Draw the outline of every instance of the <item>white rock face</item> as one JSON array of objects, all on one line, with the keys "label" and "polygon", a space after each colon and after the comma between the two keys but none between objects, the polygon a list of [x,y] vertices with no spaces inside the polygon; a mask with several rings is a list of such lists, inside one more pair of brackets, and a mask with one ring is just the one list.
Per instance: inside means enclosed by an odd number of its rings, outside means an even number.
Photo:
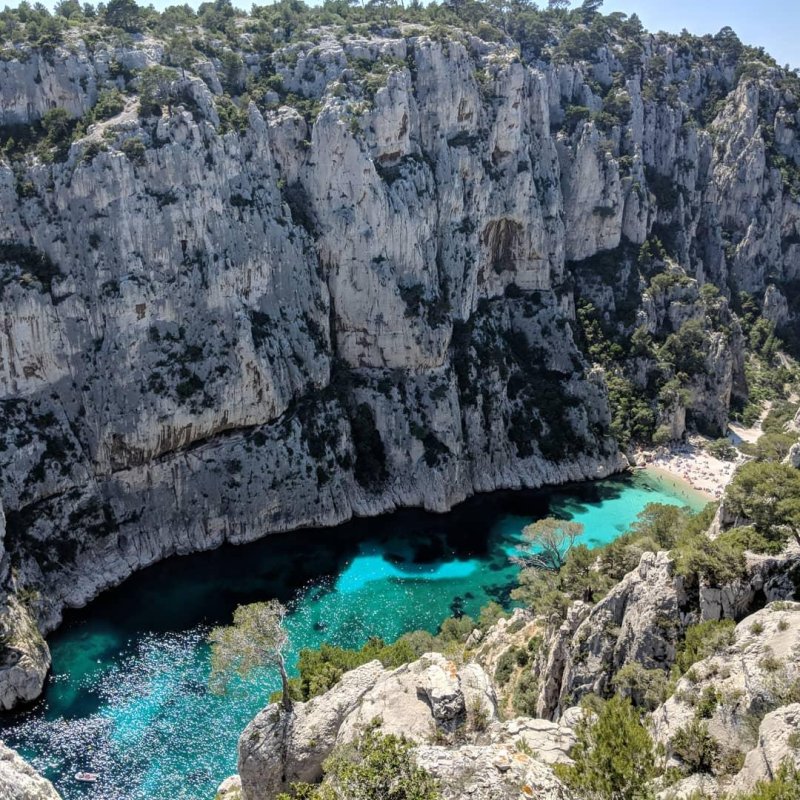
[{"label": "white rock face", "polygon": [[[443,511],[476,492],[605,477],[626,465],[612,437],[605,375],[588,363],[573,335],[577,301],[591,299],[613,328],[619,315],[664,337],[693,322],[701,326],[702,369],[690,379],[690,399],[669,411],[674,436],[688,423],[722,430],[732,395],[744,396],[742,334],[724,296],[711,301],[699,289],[706,282],[761,294],[774,284],[767,307],[785,318],[776,290],[800,274],[800,207],[771,165],[762,130],[771,122],[782,157],[800,159],[789,97],[771,81],[735,83],[730,64],[677,52],[672,44],[648,38],[645,59],[662,58],[664,86],[652,92],[635,76],[611,86],[622,65],[606,47],[593,63],[525,65],[513,48],[463,35],[444,42],[424,33],[356,35],[325,29],[314,43],[292,43],[270,55],[245,53],[253,73],[264,57],[283,79],[286,90],[321,108],[315,119],[283,105],[277,92],[242,109],[242,122],[230,131],[221,110],[219,65],[213,58],[171,84],[172,110],[141,120],[133,91],[110,65],[137,70],[163,61],[164,44],[146,36],[127,45],[83,44],[77,31],[47,58],[34,50],[0,63],[0,124],[32,123],[52,106],[83,116],[103,89],[116,86],[129,96],[119,117],[95,124],[60,162],[0,160],[0,491],[21,590],[38,591],[37,623],[44,632],[58,624],[64,606],[79,606],[143,566],[168,556],[413,505]],[[653,270],[683,276],[659,295],[637,271],[639,245],[664,238],[669,254]],[[713,88],[728,93],[712,135],[694,125]],[[631,113],[601,116],[611,97]],[[588,110],[572,129],[565,116],[575,107]],[[643,361],[636,387],[644,390],[652,376]],[[362,74],[367,65],[380,77],[368,91]],[[654,99],[673,86],[678,100]]]},{"label": "white rock face", "polygon": [[[798,553],[791,547],[781,556],[747,554],[745,575],[739,580],[722,586],[698,585],[686,586],[682,577],[675,574],[674,564],[668,552],[644,553],[637,568],[629,573],[592,607],[578,600],[569,608],[566,620],[557,628],[544,628],[542,643],[532,669],[539,679],[537,714],[546,719],[560,719],[564,710],[590,692],[605,696],[614,691],[613,678],[626,665],[637,665],[646,670],[661,670],[667,677],[687,626],[709,620],[740,619],[763,602],[787,601],[795,597],[796,588],[790,574],[798,568]],[[633,697],[634,701],[642,703],[644,698]]]},{"label": "white rock face", "polygon": [[14,751],[0,742],[0,796],[5,800],[60,800],[60,796],[51,783],[41,776]]},{"label": "white rock face", "polygon": [[318,781],[322,774],[322,764],[334,747],[341,726],[349,714],[356,710],[361,699],[384,673],[381,662],[373,661],[345,674],[341,680],[327,693],[304,704],[296,704],[289,715],[276,704],[268,706],[255,717],[242,733],[239,743],[238,771],[241,779],[243,797],[247,800],[271,800],[294,781]]},{"label": "white rock face", "polygon": [[[390,672],[374,661],[345,674],[336,686],[305,704],[296,704],[291,716],[272,705],[261,711],[245,730],[239,741],[239,772],[243,800],[272,800],[293,781],[320,781],[323,762],[335,746],[352,741],[377,719],[382,733],[404,737],[417,745],[413,751],[416,762],[439,780],[445,800],[467,796],[481,800],[516,800],[520,797],[546,797],[555,800],[571,800],[571,796],[553,774],[548,765],[569,762],[568,751],[575,741],[573,730],[565,724],[521,718],[502,723],[497,720],[495,691],[490,679],[477,663],[471,662],[459,668],[440,654],[432,653]],[[454,745],[431,744],[454,734],[467,743]],[[483,718],[475,728],[476,711],[483,707]],[[234,777],[231,787],[238,789]]]},{"label": "white rock face", "polygon": [[780,708],[766,715],[760,724],[757,745],[747,754],[743,768],[734,779],[730,788],[732,792],[744,792],[752,790],[758,782],[772,780],[778,773],[783,764],[788,764],[795,769],[800,769],[800,748],[797,747],[796,736],[800,728],[800,704],[795,703]]},{"label": "white rock face", "polygon": [[214,800],[241,800],[241,780],[238,775],[227,777],[219,786]]},{"label": "white rock face", "polygon": [[74,118],[80,116],[92,107],[97,98],[97,66],[92,63],[88,50],[83,42],[79,41],[76,53],[61,48],[55,58],[48,58],[46,54],[32,50],[21,54],[18,59],[0,61],[0,125],[26,124],[41,117],[48,110],[55,107],[65,108]]},{"label": "white rock face", "polygon": [[[620,668],[630,663],[638,663],[646,669],[668,669],[674,661],[677,637],[680,629],[689,623],[688,600],[681,579],[674,575],[673,565],[668,553],[643,553],[638,568],[629,574],[587,613],[580,614],[580,625],[565,623],[565,638],[559,633],[550,651],[549,674],[539,698],[543,716],[555,716],[589,691],[604,695],[610,688],[610,680]],[[560,692],[556,697],[549,683],[554,683]]]},{"label": "white rock face", "polygon": [[574,726],[580,716],[573,720],[565,711],[560,724],[539,718],[520,717],[501,723],[497,723],[488,730],[490,740],[497,743],[521,743],[525,745],[525,751],[535,753],[537,760],[550,765],[558,763],[572,763],[569,753],[577,741]]},{"label": "white rock face", "polygon": [[0,709],[10,709],[19,703],[29,702],[37,698],[41,692],[50,664],[50,652],[36,625],[35,621],[29,609],[24,607],[13,595],[7,598],[5,607],[0,617],[1,622],[0,637],[4,646],[0,654]]},{"label": "white rock face", "polygon": [[518,800],[522,798],[546,798],[550,800],[573,800],[573,796],[546,765],[509,745],[468,745],[456,748],[448,748],[427,745],[417,748],[415,754],[417,764],[427,770],[440,781],[444,800],[460,800],[467,797],[477,800]]},{"label": "white rock face", "polygon": [[315,782],[322,778],[322,763],[337,745],[346,744],[359,736],[374,720],[379,720],[381,733],[398,735],[417,743],[427,743],[435,738],[437,729],[445,735],[481,715],[481,727],[491,724],[497,717],[497,704],[493,684],[477,664],[468,664],[460,669],[440,654],[431,653],[412,663],[393,670],[385,670],[378,661],[371,662],[347,673],[328,692],[305,703],[295,704],[293,711],[287,714],[278,705],[270,705],[256,716],[240,736],[238,768],[244,800],[271,800],[294,781]]},{"label": "white rock face", "polygon": [[[783,705],[782,699],[800,677],[797,654],[800,650],[800,603],[783,602],[772,604],[745,619],[736,626],[734,644],[727,650],[697,663],[677,684],[675,694],[653,714],[654,734],[656,741],[668,747],[678,730],[691,722],[695,715],[694,702],[712,690],[716,699],[703,720],[709,732],[725,751],[747,752],[755,742],[749,744],[743,733],[746,717],[764,716],[764,709]],[[767,722],[763,742],[759,733],[758,748],[762,754],[753,754],[742,780],[752,771],[757,772],[758,759],[776,758],[772,744],[780,747],[783,715]],[[792,719],[796,710],[790,706],[787,719]]]},{"label": "white rock face", "polygon": [[658,793],[657,800],[691,800],[697,796],[713,798],[718,797],[719,786],[717,781],[713,776],[706,774],[695,774],[680,780],[674,785]]}]

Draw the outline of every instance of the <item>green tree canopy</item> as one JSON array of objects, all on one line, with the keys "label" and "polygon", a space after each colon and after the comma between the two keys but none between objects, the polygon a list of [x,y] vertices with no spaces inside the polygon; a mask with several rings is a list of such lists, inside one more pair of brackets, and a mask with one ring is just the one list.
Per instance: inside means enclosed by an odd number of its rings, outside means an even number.
[{"label": "green tree canopy", "polygon": [[279,670],[282,683],[282,703],[285,710],[292,709],[290,687],[283,654],[288,642],[288,636],[283,626],[287,610],[277,599],[237,607],[234,613],[232,625],[214,628],[209,635],[211,646],[211,668],[210,685],[213,692],[221,693],[225,691],[231,678],[235,675],[245,677],[258,667],[273,666]]},{"label": "green tree canopy", "polygon": [[140,29],[141,13],[139,8],[135,0],[110,0],[106,6],[104,18],[106,23],[110,26],[120,28],[128,32],[135,32]]},{"label": "green tree canopy", "polygon": [[751,521],[756,530],[768,540],[780,540],[790,534],[800,543],[800,471],[787,464],[768,462],[748,462],[737,471],[727,489],[725,504],[727,510],[734,515]]},{"label": "green tree canopy", "polygon": [[584,526],[579,523],[548,517],[526,526],[523,530],[523,535],[532,549],[518,560],[526,567],[534,567],[550,570],[560,570],[566,562],[566,558],[578,538],[584,533]]}]

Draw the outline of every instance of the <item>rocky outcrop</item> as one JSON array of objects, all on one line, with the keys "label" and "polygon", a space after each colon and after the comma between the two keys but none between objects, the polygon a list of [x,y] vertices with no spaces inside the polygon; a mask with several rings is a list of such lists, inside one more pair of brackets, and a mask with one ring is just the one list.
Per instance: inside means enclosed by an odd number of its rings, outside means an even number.
[{"label": "rocky outcrop", "polygon": [[241,780],[238,774],[227,778],[218,786],[214,800],[241,800],[242,795]]},{"label": "rocky outcrop", "polygon": [[50,652],[29,609],[20,603],[16,596],[12,595],[6,599],[6,605],[0,614],[0,642],[3,646],[0,650],[0,709],[10,709],[19,703],[29,702],[37,698],[41,692],[45,678],[50,667]]},{"label": "rocky outcrop", "polygon": [[42,777],[13,750],[0,743],[0,796],[5,800],[60,800],[60,796],[51,783]]},{"label": "rocky outcrop", "polygon": [[537,761],[550,765],[558,763],[571,763],[570,752],[576,741],[574,726],[582,716],[582,709],[567,709],[559,723],[532,717],[520,717],[504,722],[495,723],[488,729],[487,734],[490,741],[496,744],[514,743],[517,748],[529,753],[535,753]]},{"label": "rocky outcrop", "polygon": [[491,680],[477,663],[470,662],[460,668],[439,654],[427,654],[417,661],[394,670],[385,670],[375,661],[345,674],[340,682],[323,695],[296,706],[288,716],[275,704],[261,711],[241,735],[239,746],[239,780],[232,778],[220,787],[220,799],[241,790],[243,800],[272,800],[293,781],[318,782],[322,777],[322,763],[335,747],[356,739],[369,725],[378,722],[381,733],[402,736],[417,745],[412,752],[417,763],[438,779],[445,800],[467,796],[481,800],[501,800],[543,796],[557,800],[570,800],[571,796],[555,777],[548,765],[569,762],[569,751],[576,739],[569,725],[525,718],[498,722],[495,693]]},{"label": "rocky outcrop", "polygon": [[[297,705],[289,715],[273,704],[260,713],[242,734],[239,745],[239,778],[225,783],[226,792],[242,791],[243,800],[272,800],[294,780],[317,782],[323,778],[322,763],[335,748],[356,740],[371,724],[378,724],[380,732],[404,737],[414,745],[412,752],[417,764],[437,778],[445,800],[468,796],[488,800],[527,797],[573,798],[550,770],[555,764],[570,764],[579,724],[589,711],[579,706],[559,710],[559,721],[524,716],[498,720],[496,690],[486,670],[504,652],[544,633],[544,621],[518,609],[511,619],[502,619],[481,635],[471,634],[470,660],[460,668],[440,654],[427,654],[417,661],[389,671],[374,661],[344,675],[340,682],[323,695]],[[664,748],[670,766],[679,768],[664,775],[674,780],[684,765],[676,753],[676,737],[698,722],[714,744],[702,750],[712,763],[665,786],[660,779],[652,785],[660,800],[687,800],[700,790],[712,797],[752,788],[759,780],[772,779],[783,762],[797,758],[796,735],[800,713],[796,695],[800,684],[800,602],[777,601],[744,618],[735,629],[732,644],[693,665],[678,682],[673,695],[650,714],[650,728],[657,745]],[[605,653],[609,620],[614,624],[618,649],[598,660],[594,673],[599,695],[608,693],[608,683],[619,665],[633,664],[644,670],[668,671],[674,659],[678,625],[666,626],[667,614],[680,620],[682,586],[666,553],[645,554],[636,570],[625,577],[598,605],[576,608],[574,619],[552,635],[561,645],[565,666],[546,654],[547,636],[541,640],[543,658],[533,664],[542,685],[542,664],[559,665],[561,680],[578,675],[572,641],[584,626],[600,633],[598,652]],[[697,620],[697,597],[693,600],[694,613],[682,621]]]},{"label": "rocky outcrop", "polygon": [[415,754],[417,764],[428,771],[440,781],[442,800],[462,800],[465,796],[477,800],[519,800],[523,798],[546,798],[550,800],[572,800],[572,795],[560,782],[549,768],[532,756],[516,749],[511,745],[467,745],[454,748],[428,745],[417,748]]},{"label": "rocky outcrop", "polygon": [[528,609],[516,607],[508,618],[501,618],[484,633],[479,629],[475,629],[465,644],[467,648],[474,651],[474,659],[485,669],[488,674],[493,675],[502,654],[511,647],[526,647],[529,640],[539,632],[542,626],[541,621]]},{"label": "rocky outcrop", "polygon": [[674,661],[676,646],[680,633],[696,616],[681,579],[674,574],[673,564],[667,552],[643,554],[638,568],[630,573],[592,608],[581,602],[571,608],[565,623],[551,634],[542,651],[546,660],[542,662],[544,678],[541,684],[537,710],[542,717],[557,718],[562,710],[574,705],[583,695],[591,692],[602,696],[609,693],[614,675],[626,664],[635,663],[646,669],[659,669],[667,671]]},{"label": "rocky outcrop", "polygon": [[[800,603],[780,602],[770,605],[743,620],[736,626],[733,644],[726,650],[694,664],[689,672],[677,684],[674,695],[652,714],[655,739],[669,749],[677,733],[698,717],[723,752],[747,752],[757,743],[751,739],[752,721],[763,720],[772,709],[794,702],[800,675],[797,653],[800,649]],[[778,716],[768,724],[765,736],[772,737],[771,731],[778,731],[783,716]],[[749,768],[754,769],[759,758],[767,756],[754,753]]]},{"label": "rocky outcrop", "polygon": [[271,800],[293,782],[316,782],[322,778],[322,764],[335,747],[355,739],[375,720],[379,720],[382,733],[399,735],[417,743],[431,742],[436,738],[478,725],[481,730],[496,718],[496,699],[491,681],[477,664],[471,663],[460,668],[439,654],[431,653],[412,663],[387,671],[376,660],[349,672],[328,692],[305,703],[296,704],[291,712],[285,712],[277,705],[268,706],[254,718],[240,737],[238,767],[244,800]]},{"label": "rocky outcrop", "polygon": [[591,610],[591,605],[579,601],[571,605],[567,612],[566,619],[548,635],[537,659],[538,673],[540,677],[540,687],[537,702],[537,716],[549,719],[559,717],[563,709],[561,705],[562,695],[565,700],[567,692],[562,692],[565,672],[571,662],[571,647],[576,632]]},{"label": "rocky outcrop", "polygon": [[702,583],[698,589],[698,597],[700,617],[701,621],[727,619],[740,620],[764,604],[769,602],[794,599],[797,589],[793,576],[800,567],[800,550],[790,541],[781,555],[775,556],[751,553],[745,553],[746,565],[745,574],[740,580],[719,586]]},{"label": "rocky outcrop", "polygon": [[345,674],[337,684],[321,698],[315,698],[304,704],[296,704],[291,712],[286,712],[277,704],[272,704],[260,712],[245,729],[239,740],[238,770],[245,800],[272,799],[293,781],[318,781],[322,774],[322,764],[335,746],[341,725],[349,715],[357,709],[362,698],[385,673],[379,662],[374,661]]},{"label": "rocky outcrop", "polygon": [[745,575],[739,580],[719,586],[704,582],[688,584],[675,570],[673,560],[668,552],[644,553],[637,568],[615,585],[602,600],[592,607],[580,601],[572,604],[561,626],[546,630],[534,668],[539,677],[538,716],[557,720],[562,711],[590,692],[604,696],[614,692],[613,678],[625,665],[637,665],[645,670],[661,670],[666,676],[674,663],[677,650],[688,626],[707,620],[740,620],[766,603],[794,599],[797,591],[793,575],[800,563],[800,556],[793,546],[789,546],[782,556],[747,554]]},{"label": "rocky outcrop", "polygon": [[800,728],[800,702],[782,707],[766,715],[759,726],[757,745],[747,754],[742,770],[735,776],[729,789],[733,793],[742,793],[752,790],[757,783],[774,779],[783,765],[788,763],[796,769],[800,769],[800,750],[797,739]]},{"label": "rocky outcrop", "polygon": [[717,780],[710,774],[696,773],[687,777],[679,779],[676,783],[663,790],[657,794],[657,800],[693,800],[693,798],[702,797],[714,798],[718,795],[719,787]]}]

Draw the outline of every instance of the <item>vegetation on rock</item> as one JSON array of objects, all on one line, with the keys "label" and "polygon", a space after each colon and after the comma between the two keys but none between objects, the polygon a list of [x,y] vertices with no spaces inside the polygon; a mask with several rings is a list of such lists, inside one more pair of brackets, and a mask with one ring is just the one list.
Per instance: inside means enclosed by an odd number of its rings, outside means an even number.
[{"label": "vegetation on rock", "polygon": [[656,760],[653,740],[642,721],[640,713],[625,699],[615,697],[602,704],[596,716],[588,710],[576,728],[577,742],[571,753],[573,765],[557,765],[556,773],[579,796],[588,800],[642,800],[648,796],[648,785],[656,772]]},{"label": "vegetation on rock", "polygon": [[289,680],[284,661],[284,651],[288,643],[288,636],[282,624],[287,612],[286,608],[276,600],[272,600],[237,607],[234,613],[232,625],[214,628],[209,635],[211,646],[211,669],[210,684],[213,691],[224,692],[230,680],[235,675],[244,678],[258,667],[271,666],[278,669],[282,684],[281,701],[285,710],[291,710],[292,704]]},{"label": "vegetation on rock", "polygon": [[381,734],[378,725],[372,725],[354,742],[339,747],[323,764],[324,778],[320,785],[294,784],[290,794],[281,794],[277,800],[440,800],[441,795],[437,784],[427,772],[415,765],[412,753],[413,745],[402,737]]}]

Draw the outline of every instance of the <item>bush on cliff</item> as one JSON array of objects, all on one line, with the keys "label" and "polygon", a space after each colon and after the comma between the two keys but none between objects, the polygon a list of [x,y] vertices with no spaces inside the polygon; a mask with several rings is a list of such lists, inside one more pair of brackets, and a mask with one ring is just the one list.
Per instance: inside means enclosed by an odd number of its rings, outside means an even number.
[{"label": "bush on cliff", "polygon": [[380,733],[375,725],[371,725],[358,740],[338,748],[323,764],[324,780],[322,785],[294,784],[290,793],[278,795],[278,800],[440,800],[441,796],[437,783],[427,771],[416,766],[412,754],[413,745],[404,738]]},{"label": "bush on cliff", "polygon": [[731,645],[734,639],[735,622],[731,620],[709,620],[687,627],[684,642],[677,656],[676,663],[681,673],[686,673],[692,665]]},{"label": "bush on cliff", "polygon": [[617,696],[604,703],[596,717],[587,713],[577,727],[577,742],[570,754],[574,764],[555,766],[556,773],[578,796],[600,800],[641,800],[648,797],[647,785],[656,773],[655,754],[652,738],[629,700]]},{"label": "bush on cliff", "polygon": [[758,783],[752,791],[738,796],[733,800],[796,800],[800,795],[800,771],[787,762],[780,769],[774,780],[769,782],[763,781]]},{"label": "bush on cliff", "polygon": [[[446,618],[442,623],[436,635],[424,630],[413,631],[405,634],[391,644],[378,637],[372,637],[360,648],[352,649],[323,644],[317,649],[301,649],[297,666],[298,676],[289,679],[292,699],[304,702],[326,692],[338,682],[344,673],[374,660],[380,661],[385,668],[392,669],[411,662],[429,652],[440,652],[451,658],[461,659],[466,640],[476,627],[485,631],[506,613],[498,603],[490,603],[482,609],[477,623],[467,615]],[[270,698],[271,703],[280,700],[281,692],[274,692]]]}]

